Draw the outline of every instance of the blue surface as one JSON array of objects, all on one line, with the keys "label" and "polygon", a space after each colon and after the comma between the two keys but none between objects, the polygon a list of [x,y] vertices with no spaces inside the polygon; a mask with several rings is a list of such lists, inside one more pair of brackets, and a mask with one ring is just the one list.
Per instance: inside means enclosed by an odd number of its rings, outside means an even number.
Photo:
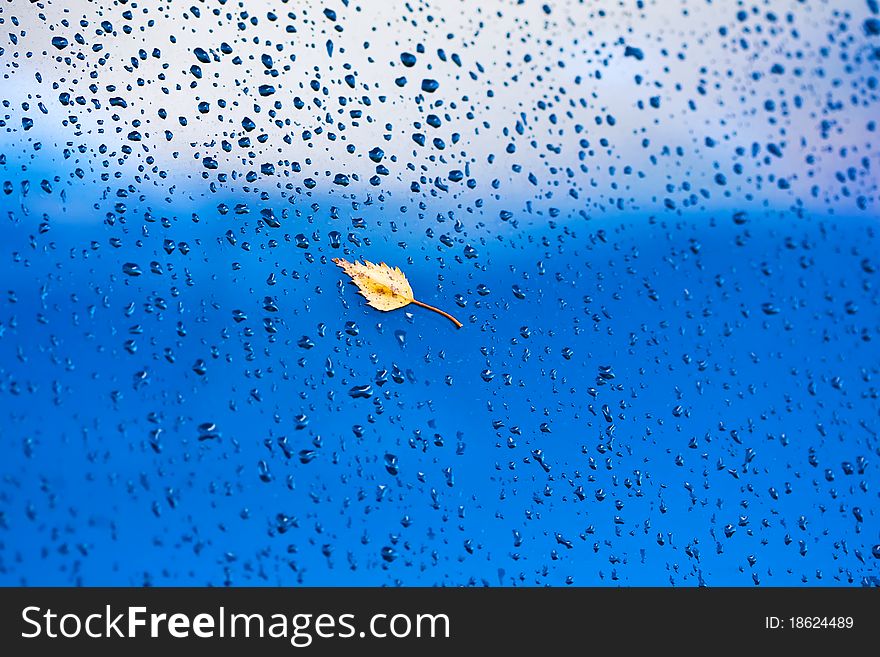
[{"label": "blue surface", "polygon": [[[828,8],[819,26],[846,24],[832,52],[861,52],[865,59],[835,58],[821,74],[815,49],[801,55],[803,73],[778,83],[787,100],[811,83],[855,93],[850,132],[823,142],[820,114],[755,129],[734,88],[707,92],[750,131],[769,131],[740,184],[721,184],[714,172],[740,159],[695,136],[698,147],[668,152],[622,188],[604,177],[609,166],[625,167],[627,153],[598,150],[592,172],[571,171],[580,193],[559,191],[550,174],[533,187],[523,177],[547,164],[538,156],[498,189],[472,164],[477,187],[446,192],[432,184],[375,189],[364,176],[338,189],[323,179],[313,192],[264,172],[254,186],[192,172],[188,161],[146,178],[104,155],[60,157],[70,130],[43,133],[45,149],[19,128],[21,114],[38,117],[24,87],[1,92],[16,98],[2,146],[0,209],[0,584],[7,585],[857,585],[877,586],[880,549],[877,465],[880,454],[880,240],[875,201],[877,152],[865,114],[876,116],[876,57],[870,56],[872,4],[854,3],[851,22]],[[367,258],[402,267],[419,299],[453,313],[464,327],[415,306],[383,314],[368,307],[331,261],[332,257]],[[796,144],[799,137],[819,140],[826,167],[781,159],[767,143]],[[662,144],[669,118],[641,132]],[[703,76],[723,80],[725,67],[715,63]],[[83,108],[52,106],[51,120]],[[593,107],[571,114],[593,126]],[[766,69],[775,61],[768,48],[756,60]],[[743,23],[722,7],[718,23]],[[7,72],[20,49],[6,45]],[[647,58],[643,66],[656,73],[666,64]],[[730,139],[749,152],[751,135]],[[535,4],[533,21],[551,11]],[[143,141],[159,148],[157,132]]]},{"label": "blue surface", "polygon": [[[546,230],[529,242],[529,233],[484,246],[472,262],[419,250],[406,270],[421,297],[458,313],[465,329],[420,309],[377,315],[324,259],[338,252],[321,240],[302,250],[286,245],[237,269],[243,251],[215,237],[226,225],[217,220],[132,231],[141,248],[91,248],[76,224],[60,225],[31,244],[25,230],[5,225],[2,240],[14,257],[4,261],[3,393],[5,427],[3,577],[7,583],[458,584],[672,584],[846,584],[875,577],[877,493],[871,485],[878,419],[877,233],[873,223],[855,218],[831,222],[768,213],[738,227],[730,217],[678,219],[675,226],[642,218],[597,219],[574,231]],[[160,252],[165,233],[197,245],[185,256]],[[127,277],[121,267],[136,256],[146,274]],[[388,244],[352,250],[382,259]],[[216,438],[199,440],[202,423],[216,424]],[[318,214],[311,229],[322,235],[332,221]],[[349,389],[371,385],[371,398],[351,398]],[[277,300],[278,313],[263,310],[264,296]],[[156,257],[165,273],[149,274],[148,261]],[[197,359],[206,362],[205,375],[192,372]],[[462,294],[464,308],[452,304],[453,291]],[[442,271],[442,286],[424,270]],[[385,465],[396,456],[396,475]]]}]

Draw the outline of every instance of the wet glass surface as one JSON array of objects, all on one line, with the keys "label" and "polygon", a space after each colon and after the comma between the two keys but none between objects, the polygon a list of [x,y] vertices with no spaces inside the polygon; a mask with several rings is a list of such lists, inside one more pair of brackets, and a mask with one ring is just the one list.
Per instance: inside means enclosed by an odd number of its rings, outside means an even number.
[{"label": "wet glass surface", "polygon": [[[0,8],[0,439],[0,583],[38,585],[877,585],[880,561],[877,480],[880,421],[880,244],[877,217],[877,137],[880,10],[874,0],[837,3],[336,2],[28,3],[15,1]],[[414,304],[387,313],[367,306],[332,258],[367,259],[401,268],[417,299],[454,315],[464,327]]]}]

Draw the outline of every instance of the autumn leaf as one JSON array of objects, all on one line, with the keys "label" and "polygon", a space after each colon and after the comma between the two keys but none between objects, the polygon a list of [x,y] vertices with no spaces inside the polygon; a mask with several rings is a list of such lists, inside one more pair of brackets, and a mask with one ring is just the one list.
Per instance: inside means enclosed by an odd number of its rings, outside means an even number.
[{"label": "autumn leaf", "polygon": [[352,263],[340,258],[334,258],[332,262],[344,270],[358,288],[360,293],[367,301],[368,305],[381,311],[391,311],[408,305],[412,303],[442,315],[452,321],[459,329],[463,325],[451,315],[439,309],[415,299],[411,286],[402,271],[398,268],[392,268],[384,263],[377,264],[365,260],[361,263],[356,261]]}]

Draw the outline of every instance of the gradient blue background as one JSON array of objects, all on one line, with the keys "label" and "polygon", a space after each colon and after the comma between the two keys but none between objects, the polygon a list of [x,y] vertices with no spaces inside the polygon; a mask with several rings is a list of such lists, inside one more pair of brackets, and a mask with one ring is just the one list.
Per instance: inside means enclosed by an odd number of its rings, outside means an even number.
[{"label": "gradient blue background", "polygon": [[[816,34],[839,24],[862,60],[835,57],[820,75],[814,50],[802,51],[803,74],[773,83],[789,99],[806,85],[841,87],[862,99],[837,119],[849,129],[823,145],[827,164],[767,154],[767,143],[821,138],[820,115],[762,128],[735,89],[716,91],[749,132],[770,131],[754,157],[711,152],[702,133],[681,156],[669,155],[620,188],[606,169],[650,156],[637,145],[643,135],[673,144],[682,116],[645,122],[634,149],[596,154],[596,174],[574,171],[575,195],[558,190],[550,173],[533,186],[514,176],[494,192],[477,161],[469,168],[477,189],[411,192],[405,173],[374,190],[363,175],[343,190],[329,184],[287,192],[266,174],[252,189],[238,181],[211,192],[195,158],[185,158],[149,183],[121,164],[111,181],[72,173],[80,165],[61,155],[68,132],[42,124],[26,85],[1,92],[17,99],[6,111],[0,208],[0,583],[7,585],[877,585],[880,545],[877,461],[880,454],[880,244],[876,208],[877,151],[866,116],[876,115],[877,36],[870,33],[871,3],[853,3],[854,18],[823,12]],[[368,309],[330,258],[383,260],[403,268],[419,298],[457,315],[464,329],[415,306],[385,314]],[[743,183],[721,185],[714,176],[746,160]],[[749,153],[755,135],[707,131]],[[718,24],[737,26],[736,9],[702,6]],[[769,46],[751,64],[768,70],[776,59]],[[35,115],[37,136],[20,130],[20,115]],[[552,34],[576,40],[579,33],[561,22]],[[268,228],[259,211],[271,209],[282,227]],[[724,79],[727,66],[696,61]],[[570,120],[592,123],[592,110],[581,109]],[[247,204],[248,213],[222,212],[222,205]],[[642,66],[659,74],[664,64],[649,57]],[[351,395],[354,386],[370,386],[368,396]],[[142,275],[126,275],[125,264],[136,263]],[[756,24],[774,25],[762,8]],[[542,169],[537,154],[524,167]]]}]

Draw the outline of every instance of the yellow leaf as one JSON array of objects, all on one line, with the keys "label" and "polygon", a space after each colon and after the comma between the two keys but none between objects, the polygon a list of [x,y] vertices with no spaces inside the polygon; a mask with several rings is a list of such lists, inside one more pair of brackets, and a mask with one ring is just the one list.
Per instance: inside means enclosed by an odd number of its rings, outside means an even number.
[{"label": "yellow leaf", "polygon": [[340,258],[334,258],[333,262],[345,271],[369,305],[381,311],[390,311],[406,306],[411,303],[438,313],[452,321],[459,329],[463,325],[450,314],[415,299],[411,286],[402,271],[398,268],[392,268],[384,263],[377,264],[365,260],[361,263],[356,261],[352,263]]}]

